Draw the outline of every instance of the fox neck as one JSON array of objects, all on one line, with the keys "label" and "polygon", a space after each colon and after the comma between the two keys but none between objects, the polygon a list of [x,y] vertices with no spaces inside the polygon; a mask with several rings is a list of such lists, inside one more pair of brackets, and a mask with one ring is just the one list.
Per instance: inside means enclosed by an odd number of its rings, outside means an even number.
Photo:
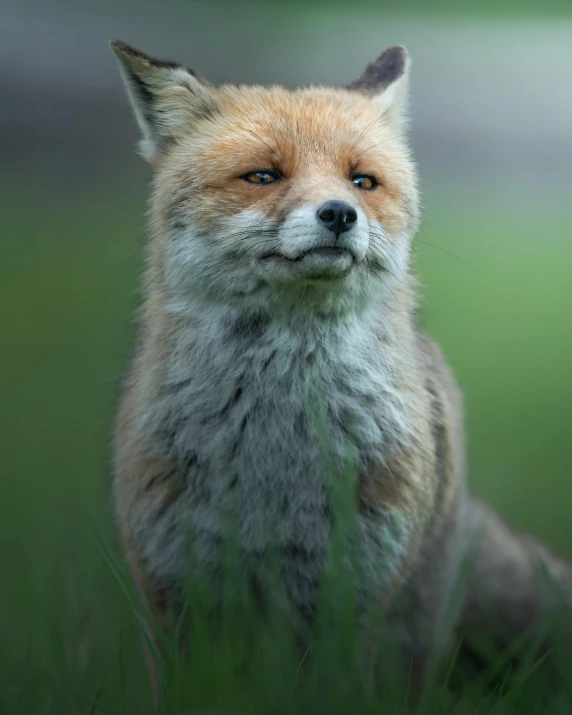
[{"label": "fox neck", "polygon": [[274,340],[284,341],[284,348],[303,342],[322,344],[326,350],[329,344],[333,350],[341,342],[350,339],[358,339],[360,343],[370,336],[374,344],[381,342],[392,346],[398,352],[409,353],[410,341],[414,339],[415,329],[414,321],[415,299],[413,280],[409,276],[399,284],[386,292],[383,301],[363,303],[358,310],[339,314],[311,309],[304,305],[304,295],[300,294],[275,311],[268,311],[267,306],[223,304],[199,298],[183,299],[161,296],[162,312],[164,316],[173,316],[172,328],[182,336],[187,332],[196,336],[200,334],[203,345],[221,341],[230,343],[248,340],[254,345],[258,336],[270,337]]},{"label": "fox neck", "polygon": [[373,305],[359,313],[336,318],[330,316],[323,318],[305,313],[293,314],[287,319],[271,319],[263,315],[256,316],[239,308],[201,301],[166,301],[161,308],[163,319],[147,326],[145,343],[155,368],[154,399],[166,393],[173,394],[177,386],[191,382],[205,392],[206,402],[218,402],[226,400],[224,385],[242,384],[242,374],[249,375],[246,381],[267,392],[274,391],[273,378],[281,383],[283,374],[290,374],[291,390],[304,393],[311,381],[319,383],[329,390],[328,377],[352,382],[354,375],[371,375],[374,381],[413,383],[416,330],[413,319],[413,294],[410,284],[403,282],[392,296],[395,300],[389,304]]}]

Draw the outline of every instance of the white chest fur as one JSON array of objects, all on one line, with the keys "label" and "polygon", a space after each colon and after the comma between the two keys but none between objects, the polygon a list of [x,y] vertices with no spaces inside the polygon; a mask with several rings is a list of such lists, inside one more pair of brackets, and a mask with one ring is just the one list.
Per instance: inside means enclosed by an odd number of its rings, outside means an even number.
[{"label": "white chest fur", "polygon": [[[228,517],[241,553],[256,558],[274,549],[281,550],[290,565],[284,571],[291,596],[301,603],[314,599],[315,585],[330,548],[332,524],[331,483],[334,477],[355,481],[356,469],[346,469],[348,454],[356,457],[357,472],[372,464],[382,464],[392,441],[402,445],[415,438],[414,406],[408,403],[395,381],[403,366],[401,355],[393,355],[380,338],[379,317],[352,318],[342,322],[290,324],[243,322],[222,313],[190,321],[174,338],[167,364],[157,367],[161,382],[160,395],[148,405],[140,427],[151,433],[157,457],[174,458],[187,476],[186,493],[166,512],[147,525],[144,548],[147,560],[160,579],[175,580],[180,573],[184,532],[190,531],[200,561],[216,569],[220,561],[220,540]],[[378,589],[389,579],[407,550],[408,527],[400,515],[379,509],[359,518],[365,563]]]}]

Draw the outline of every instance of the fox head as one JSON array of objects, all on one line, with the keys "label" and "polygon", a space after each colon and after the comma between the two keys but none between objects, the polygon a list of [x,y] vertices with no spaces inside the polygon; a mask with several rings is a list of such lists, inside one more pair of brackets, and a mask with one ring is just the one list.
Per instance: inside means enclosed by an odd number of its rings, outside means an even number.
[{"label": "fox head", "polygon": [[357,80],[343,88],[308,87],[291,91],[278,86],[213,86],[190,69],[174,63],[156,60],[115,39],[110,45],[118,58],[133,109],[143,135],[141,152],[154,168],[153,227],[153,273],[159,289],[181,307],[195,299],[227,305],[269,316],[297,311],[328,316],[357,312],[394,295],[408,275],[411,239],[419,222],[415,171],[406,145],[406,105],[409,57],[402,46],[389,47]]}]

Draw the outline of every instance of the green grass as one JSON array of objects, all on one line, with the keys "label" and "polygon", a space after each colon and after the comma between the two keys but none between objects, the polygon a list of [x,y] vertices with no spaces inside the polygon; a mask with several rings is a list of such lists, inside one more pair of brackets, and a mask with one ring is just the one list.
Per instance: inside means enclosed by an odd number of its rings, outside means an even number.
[{"label": "green grass", "polygon": [[[0,283],[3,345],[0,377],[3,478],[0,482],[0,559],[3,574],[0,601],[0,710],[2,714],[134,713],[152,712],[136,611],[131,602],[110,512],[108,446],[115,405],[133,334],[130,318],[137,303],[136,278],[139,271],[144,197],[119,200],[114,194],[66,196],[66,208],[49,189],[41,193],[28,188],[24,202],[11,193],[3,213]],[[492,204],[453,210],[438,196],[425,202],[429,207],[415,251],[424,286],[425,325],[443,346],[465,393],[472,486],[521,527],[528,529],[572,557],[572,536],[569,525],[572,404],[570,316],[572,245],[568,239],[572,213],[566,206],[548,211],[521,206],[502,212]],[[359,655],[348,649],[352,631],[329,628],[315,646],[298,688],[300,657],[290,648],[283,628],[271,631],[232,613],[225,635],[203,631],[198,658],[188,667],[171,662],[167,670],[172,715],[202,711],[290,713],[378,712],[389,694],[368,692]],[[572,685],[564,679],[556,695],[537,677],[512,677],[493,694],[456,670],[456,692],[437,684],[431,712],[471,713],[570,712]],[[384,712],[401,712],[387,704]]]}]

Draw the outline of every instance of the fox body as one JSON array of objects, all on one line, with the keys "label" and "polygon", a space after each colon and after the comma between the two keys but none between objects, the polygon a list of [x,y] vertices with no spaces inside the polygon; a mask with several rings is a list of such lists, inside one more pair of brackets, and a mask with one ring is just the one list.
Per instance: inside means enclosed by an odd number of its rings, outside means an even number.
[{"label": "fox body", "polygon": [[[425,658],[475,524],[475,508],[466,493],[460,396],[439,348],[419,330],[415,318],[415,282],[410,269],[411,243],[420,219],[415,172],[406,143],[407,52],[393,46],[346,88],[215,87],[180,65],[155,60],[118,41],[112,42],[143,136],[141,151],[154,168],[150,237],[138,347],[124,388],[115,437],[115,505],[129,560],[157,606],[178,590],[186,562],[185,541],[190,535],[195,566],[216,575],[221,567],[221,548],[227,516],[234,525],[238,559],[255,573],[267,553],[278,552],[282,559],[282,585],[298,612],[311,619],[316,606],[318,586],[332,547],[334,475],[347,475],[355,504],[361,562],[358,591],[381,605],[413,653]],[[538,588],[531,575],[529,593]]]}]

